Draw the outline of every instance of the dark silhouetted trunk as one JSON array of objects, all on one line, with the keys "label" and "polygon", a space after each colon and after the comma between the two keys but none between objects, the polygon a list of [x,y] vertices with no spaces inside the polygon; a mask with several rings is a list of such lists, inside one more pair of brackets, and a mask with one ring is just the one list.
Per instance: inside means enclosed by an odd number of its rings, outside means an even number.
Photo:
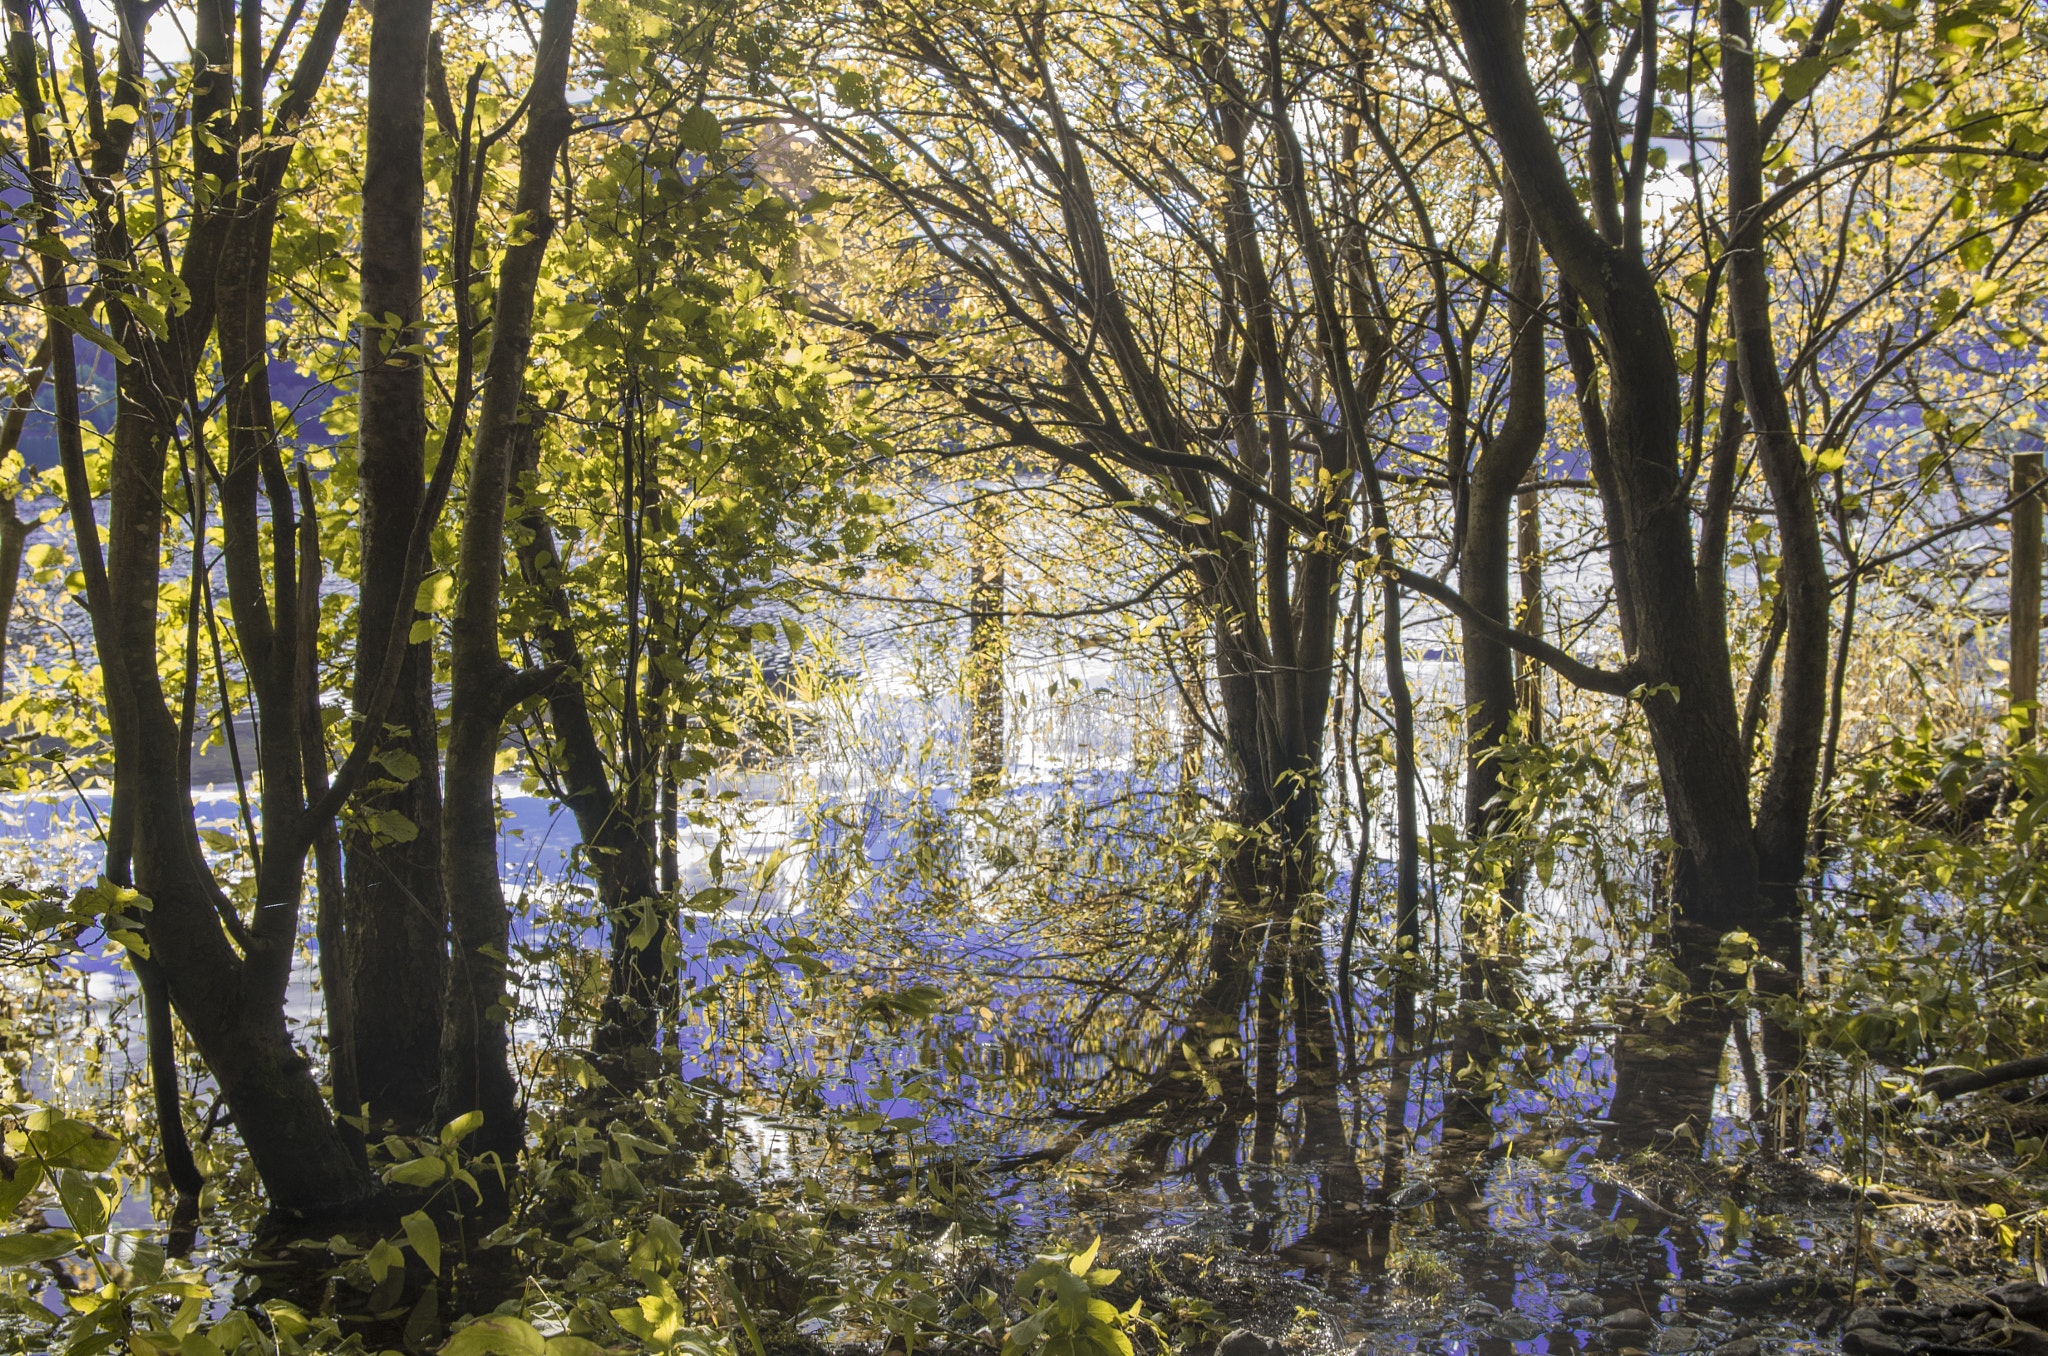
[{"label": "dark silhouetted trunk", "polygon": [[[1465,829],[1475,852],[1462,899],[1459,1014],[1453,1036],[1453,1080],[1445,1101],[1445,1126],[1483,1144],[1491,1141],[1492,1074],[1499,1058],[1499,1026],[1515,1002],[1506,938],[1520,909],[1524,868],[1514,816],[1502,802],[1509,775],[1501,754],[1518,706],[1515,658],[1511,649],[1466,618],[1461,631],[1466,718]],[[1511,624],[1510,584],[1514,511],[1519,487],[1533,465],[1546,435],[1547,359],[1543,328],[1540,248],[1512,185],[1505,185],[1502,223],[1508,258],[1508,323],[1512,327],[1507,411],[1467,477],[1458,589],[1473,610],[1503,625]]]},{"label": "dark silhouetted trunk", "polygon": [[577,0],[548,0],[542,16],[514,206],[525,233],[507,249],[500,267],[455,573],[455,606],[450,632],[450,701],[442,823],[442,878],[449,905],[450,957],[443,1013],[438,1118],[450,1119],[475,1109],[484,1115],[475,1147],[511,1161],[524,1139],[511,1061],[509,964],[510,920],[501,885],[493,779],[504,720],[511,709],[557,677],[548,671],[513,671],[500,655],[500,606],[510,474],[520,441],[538,415],[524,394],[541,263],[555,224],[551,201],[554,163],[573,127],[564,91]]},{"label": "dark silhouetted trunk", "polygon": [[[656,859],[654,769],[626,768],[622,783],[614,785],[585,691],[586,661],[569,622],[571,603],[560,583],[561,564],[551,522],[536,507],[522,506],[519,562],[527,586],[540,590],[547,612],[534,630],[543,660],[564,674],[547,692],[557,775],[582,840],[584,864],[597,885],[598,902],[609,926],[611,977],[592,1039],[600,1070],[621,1089],[649,1072],[661,1018],[673,1001],[674,980],[666,962],[666,943],[675,933],[673,885],[665,885],[656,874],[674,875],[674,851],[671,838]],[[527,437],[514,479],[535,469],[535,441]]]},{"label": "dark silhouetted trunk", "polygon": [[[354,802],[339,923],[344,1002],[331,1008],[337,1098],[345,1080],[361,1102],[339,1110],[408,1132],[430,1127],[439,1079],[440,1005],[446,974],[446,911],[440,876],[440,759],[429,643],[407,644],[395,699],[378,741],[379,768]],[[360,575],[358,598],[360,634],[379,637],[390,631],[395,610],[413,615],[406,547],[425,492],[427,433],[424,360],[408,348],[421,344],[424,109],[433,6],[427,0],[386,0],[376,6],[371,23],[362,199],[361,300],[363,308],[358,449]],[[383,658],[373,645],[356,651],[355,681],[358,730]]]},{"label": "dark silhouetted trunk", "polygon": [[[1677,361],[1661,296],[1643,258],[1639,166],[1625,191],[1615,184],[1616,134],[1596,84],[1587,88],[1592,221],[1586,216],[1530,82],[1518,18],[1509,0],[1453,0],[1469,68],[1508,173],[1569,293],[1563,311],[1593,473],[1602,496],[1625,647],[1644,683],[1642,700],[1676,848],[1671,866],[1672,941],[1695,994],[1677,1028],[1619,1050],[1619,1081],[1639,1093],[1670,1068],[1631,1068],[1677,1038],[1687,1047],[1680,1059],[1704,1075],[1668,1085],[1671,1095],[1631,1108],[1617,1104],[1615,1149],[1643,1147],[1667,1135],[1702,1141],[1730,1011],[1714,956],[1723,933],[1763,929],[1757,858],[1722,614],[1705,606],[1696,587],[1690,504],[1679,454],[1683,424]],[[1576,323],[1580,297],[1600,337],[1612,384],[1604,406],[1598,396],[1589,334]],[[1654,82],[1658,67],[1653,13],[1644,22],[1643,79]]]},{"label": "dark silhouetted trunk", "polygon": [[[1517,626],[1527,636],[1541,640],[1545,632],[1540,491],[1530,490],[1520,494],[1517,539],[1520,593]],[[1540,743],[1544,736],[1543,668],[1537,660],[1522,656],[1519,662],[1516,702],[1526,721],[1526,740],[1532,744]]]},{"label": "dark silhouetted trunk", "polygon": [[1763,1018],[1766,1094],[1775,1099],[1803,1061],[1803,1039],[1782,1019],[1799,998],[1804,965],[1802,893],[1829,701],[1830,586],[1813,483],[1792,419],[1773,342],[1769,254],[1762,221],[1764,146],[1756,111],[1757,94],[1749,8],[1735,0],[1721,5],[1723,94],[1727,128],[1729,240],[1728,304],[1745,407],[1753,426],[1758,461],[1771,494],[1779,535],[1778,607],[1785,615],[1770,763],[1754,816],[1760,912],[1751,930],[1769,964],[1755,971]]}]

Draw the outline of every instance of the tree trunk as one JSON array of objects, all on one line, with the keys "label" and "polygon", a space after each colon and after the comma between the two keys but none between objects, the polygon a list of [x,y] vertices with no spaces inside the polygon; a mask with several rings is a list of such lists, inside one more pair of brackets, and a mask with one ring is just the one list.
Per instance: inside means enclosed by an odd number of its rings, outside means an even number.
[{"label": "tree trunk", "polygon": [[511,923],[501,887],[493,777],[504,717],[515,704],[541,689],[545,675],[515,674],[500,656],[500,602],[509,479],[521,426],[537,417],[523,393],[533,314],[544,254],[555,225],[551,204],[554,162],[574,125],[564,91],[577,0],[546,0],[538,43],[514,209],[526,232],[504,255],[497,285],[481,408],[472,454],[455,577],[456,599],[450,646],[450,707],[443,809],[442,880],[449,904],[451,951],[443,1014],[438,1118],[449,1119],[475,1109],[484,1116],[476,1147],[511,1162],[524,1140],[511,1064],[508,968]]},{"label": "tree trunk", "polygon": [[[597,882],[599,907],[608,921],[611,976],[592,1042],[599,1068],[621,1090],[646,1073],[674,983],[666,962],[666,943],[675,932],[673,886],[664,886],[658,874],[672,874],[673,846],[657,861],[653,787],[614,786],[584,688],[586,661],[570,624],[570,600],[559,582],[561,565],[551,523],[539,508],[522,505],[519,561],[526,584],[541,591],[549,611],[535,631],[543,660],[564,673],[547,694],[558,774],[584,846],[583,860]],[[535,469],[537,445],[526,436],[514,480]],[[640,773],[643,783],[656,775],[651,766]]]},{"label": "tree trunk", "polygon": [[[1730,1010],[1715,959],[1720,937],[1737,929],[1760,935],[1770,918],[1759,899],[1758,846],[1752,835],[1747,773],[1729,670],[1724,616],[1704,606],[1695,582],[1690,505],[1680,455],[1683,422],[1677,362],[1661,294],[1627,225],[1613,210],[1611,182],[1591,186],[1600,226],[1588,221],[1529,78],[1519,23],[1509,0],[1452,0],[1470,71],[1509,174],[1570,295],[1583,298],[1603,345],[1613,387],[1603,410],[1593,383],[1589,334],[1571,323],[1577,307],[1567,296],[1567,330],[1594,476],[1602,493],[1625,644],[1645,681],[1641,699],[1656,758],[1675,850],[1671,864],[1672,940],[1694,993],[1676,1036],[1716,1027],[1725,1037]],[[1639,1148],[1688,1124],[1700,1139],[1709,1116],[1720,1042],[1703,1077],[1687,1077],[1650,1116],[1615,1115],[1631,1132],[1617,1135],[1616,1149]],[[1600,176],[1616,163],[1606,113],[1595,110],[1589,159]],[[1623,1087],[1647,1085],[1626,1065],[1652,1056],[1644,1045],[1626,1042],[1617,1055]],[[1643,68],[1654,73],[1657,60],[1646,52]]]},{"label": "tree trunk", "polygon": [[[439,1080],[440,1004],[446,981],[446,906],[440,878],[440,760],[430,644],[407,644],[395,697],[377,747],[381,771],[355,798],[345,845],[345,885],[340,909],[341,977],[354,1029],[334,1055],[337,1066],[349,1065],[361,1105],[337,1108],[407,1132],[430,1128]],[[421,343],[424,110],[433,7],[428,0],[381,0],[371,23],[362,199],[361,300],[363,309],[358,450],[360,575],[358,601],[359,635],[388,635],[396,610],[412,615],[407,547],[424,495],[427,426],[424,360],[407,348]],[[383,658],[376,645],[362,645],[355,655],[355,712],[359,732]]]},{"label": "tree trunk", "polygon": [[[255,918],[244,926],[204,864],[189,798],[190,750],[166,701],[156,650],[166,444],[213,320],[215,281],[240,284],[243,297],[266,288],[221,267],[216,248],[243,229],[242,263],[264,264],[276,181],[259,176],[281,169],[281,156],[265,149],[250,156],[259,178],[242,184],[239,165],[203,145],[194,151],[222,174],[223,194],[199,214],[181,271],[199,279],[191,305],[177,320],[181,343],[171,353],[121,299],[121,282],[106,282],[108,328],[130,356],[116,365],[116,407],[109,462],[109,527],[104,558],[86,470],[72,339],[57,310],[69,301],[63,265],[45,258],[43,294],[52,347],[58,440],[115,745],[115,793],[109,833],[109,866],[132,861],[134,887],[151,901],[145,932],[174,1008],[209,1065],[275,1210],[303,1214],[324,1213],[356,1204],[372,1187],[342,1143],[305,1058],[294,1048],[283,1011],[297,921],[297,873],[305,851],[301,807],[265,817],[274,848],[259,865]],[[8,0],[10,73],[25,116],[32,188],[47,229],[57,229],[54,185],[31,10],[22,0]],[[270,129],[287,148],[293,127],[323,77],[347,7],[325,3]],[[145,97],[136,9],[123,5],[116,88],[138,105]],[[275,446],[254,438],[246,370],[230,393],[231,475],[242,471],[236,459]],[[119,221],[97,210],[93,242],[105,279],[133,266],[131,243]],[[296,600],[279,596],[276,617],[259,607],[247,619],[250,642],[292,636]],[[94,172],[118,173],[133,125],[104,128],[92,151]],[[295,682],[278,693],[269,655],[246,653],[251,683],[272,700],[296,697]],[[225,67],[194,90],[195,122],[225,106]],[[207,52],[224,46],[217,7],[200,6],[198,48]],[[222,353],[250,334],[246,305],[221,327]],[[298,796],[296,740],[276,758],[294,773],[278,796]],[[274,543],[281,565],[295,558],[294,532]],[[230,558],[229,579],[248,583],[248,559]],[[230,556],[246,551],[247,537],[238,535]]]},{"label": "tree trunk", "polygon": [[1803,1042],[1781,1019],[1799,999],[1804,963],[1802,893],[1828,708],[1831,596],[1812,478],[1799,446],[1774,349],[1768,252],[1762,221],[1764,148],[1758,125],[1750,11],[1740,0],[1725,0],[1721,6],[1723,94],[1727,125],[1728,209],[1732,225],[1727,267],[1730,327],[1734,332],[1745,407],[1754,427],[1758,460],[1772,497],[1779,533],[1780,563],[1777,605],[1785,614],[1771,760],[1754,815],[1760,918],[1750,929],[1769,964],[1756,971],[1759,995],[1769,1001],[1763,1014],[1767,1096],[1776,1099],[1803,1059]]},{"label": "tree trunk", "polygon": [[[1514,818],[1500,803],[1509,776],[1501,756],[1517,707],[1516,659],[1508,647],[1466,619],[1461,629],[1466,717],[1465,824],[1476,862],[1465,883],[1461,912],[1460,1008],[1453,1034],[1452,1083],[1446,1092],[1445,1125],[1484,1145],[1492,1140],[1491,1086],[1500,1046],[1497,1023],[1515,1002],[1510,958],[1504,954],[1507,933],[1520,909],[1523,865]],[[1546,433],[1547,359],[1542,318],[1540,248],[1510,183],[1503,190],[1503,232],[1507,238],[1510,341],[1509,405],[1492,441],[1483,449],[1467,482],[1465,524],[1459,561],[1459,591],[1478,613],[1506,625],[1512,621],[1509,596],[1512,522],[1518,488],[1534,463]]]},{"label": "tree trunk", "polygon": [[[19,519],[15,498],[11,495],[0,503],[0,696],[4,696],[10,625],[18,589],[21,561],[26,537],[37,525]],[[0,426],[0,459],[17,449],[25,424],[50,367],[52,353],[50,336],[46,335],[23,382],[12,397],[4,426]]]},{"label": "tree trunk", "polygon": [[[1520,605],[1517,627],[1527,635],[1542,640],[1545,628],[1544,618],[1540,492],[1531,489],[1520,495],[1517,541],[1520,591]],[[1519,662],[1516,702],[1526,721],[1526,740],[1532,744],[1542,743],[1544,734],[1543,668],[1537,660],[1523,657]]]}]

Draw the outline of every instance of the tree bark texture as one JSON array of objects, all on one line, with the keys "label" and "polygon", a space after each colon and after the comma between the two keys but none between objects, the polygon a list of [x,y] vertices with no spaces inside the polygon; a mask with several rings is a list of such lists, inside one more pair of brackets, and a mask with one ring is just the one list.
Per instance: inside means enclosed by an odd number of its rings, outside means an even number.
[{"label": "tree bark texture", "polygon": [[[569,622],[572,605],[560,582],[561,562],[551,523],[538,507],[521,504],[519,562],[525,583],[540,592],[547,614],[535,630],[542,659],[562,672],[546,696],[557,772],[581,837],[585,865],[597,885],[599,907],[609,922],[611,975],[592,1040],[599,1068],[621,1089],[646,1072],[675,983],[666,961],[666,944],[676,931],[673,887],[663,887],[656,847],[656,765],[627,769],[622,784],[614,782],[589,706],[587,662]],[[533,472],[538,448],[529,428],[523,435],[514,478]]]},{"label": "tree bark texture", "polygon": [[[368,1120],[409,1132],[430,1128],[439,1080],[440,1006],[446,981],[446,905],[440,877],[440,760],[430,646],[406,645],[395,698],[378,741],[380,768],[355,798],[345,840],[345,880],[340,911],[341,970],[353,1029],[333,1057],[352,1063],[352,1077]],[[371,23],[362,195],[361,300],[364,313],[358,387],[359,633],[373,638],[390,632],[395,612],[414,613],[407,548],[424,496],[428,431],[423,357],[406,349],[421,342],[425,100],[433,6],[426,0],[380,0]],[[383,658],[376,645],[356,650],[355,705],[359,732]]]},{"label": "tree bark texture", "polygon": [[1005,577],[1001,503],[993,497],[983,497],[973,505],[970,535],[971,598],[969,610],[968,683],[971,786],[976,795],[992,794],[1000,785],[1005,753],[1004,627],[1003,608]]},{"label": "tree bark texture", "polygon": [[1798,998],[1804,961],[1801,896],[1829,697],[1830,586],[1812,480],[1794,429],[1773,340],[1769,267],[1762,217],[1764,149],[1756,112],[1757,89],[1749,8],[1734,0],[1721,4],[1723,91],[1727,130],[1729,239],[1728,303],[1746,412],[1753,426],[1757,457],[1772,497],[1779,534],[1778,608],[1785,613],[1771,758],[1754,819],[1760,894],[1759,925],[1751,929],[1772,964],[1756,971],[1760,996],[1783,1001],[1764,1010],[1767,1095],[1776,1097],[1801,1060],[1801,1042],[1785,1030],[1776,1009]]}]

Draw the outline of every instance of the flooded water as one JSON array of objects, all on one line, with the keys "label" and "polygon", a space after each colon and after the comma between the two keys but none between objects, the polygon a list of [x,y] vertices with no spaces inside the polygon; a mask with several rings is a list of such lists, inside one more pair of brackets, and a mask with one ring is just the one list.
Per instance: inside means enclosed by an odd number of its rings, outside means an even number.
[{"label": "flooded water", "polygon": [[[1605,1004],[1620,992],[1629,941],[1571,860],[1534,892],[1522,973],[1536,1013],[1504,1062],[1491,1143],[1444,1142],[1442,1123],[1457,919],[1432,909],[1417,1056],[1399,1057],[1391,1033],[1386,816],[1363,814],[1371,783],[1330,812],[1325,951],[1337,955],[1347,902],[1359,897],[1354,1059],[1340,1097],[1356,1172],[1295,1165],[1291,1103],[1273,1165],[1199,1161],[1187,1140],[1154,1166],[1134,1168],[1135,1123],[1076,1138],[1082,1116],[1139,1093],[1175,1051],[1199,972],[1216,801],[1228,791],[1188,748],[1171,674],[1115,646],[1020,632],[1011,640],[1002,763],[993,790],[970,777],[956,625],[888,632],[848,617],[823,676],[791,700],[789,746],[733,766],[704,785],[683,848],[685,894],[722,884],[730,902],[685,916],[682,1019],[666,1055],[715,1110],[736,1170],[763,1198],[813,1185],[856,1217],[854,1259],[896,1249],[934,1276],[1008,1278],[1038,1253],[1102,1244],[1120,1306],[1138,1298],[1187,1342],[1241,1329],[1296,1351],[1469,1356],[1831,1350],[1859,1279],[1898,1302],[1947,1303],[2024,1271],[2023,1252],[1970,1207],[1895,1190],[1880,1203],[1850,1181],[1925,1170],[1879,1161],[1827,1109],[1853,1072],[1824,1060],[1808,1159],[1766,1156],[1750,1130],[1740,1077],[1727,1077],[1702,1163],[1617,1166],[1596,1154],[1615,1087]],[[4,1056],[20,1094],[92,1108],[141,1138],[149,1132],[134,985],[118,959],[93,945],[57,966],[4,972],[20,1042]],[[537,1088],[585,1036],[556,1018],[590,984],[604,936],[576,861],[574,821],[514,777],[500,785],[505,883],[519,910],[522,1065]],[[192,1255],[247,1298],[246,1233],[255,1199],[203,1070],[185,1050],[186,1081],[216,1202]],[[75,885],[90,875],[102,796],[83,793],[11,799],[0,807],[20,879]],[[296,967],[289,1014],[307,1050],[321,1049],[323,1016],[309,934]],[[219,785],[194,793],[224,863],[241,828],[239,796]],[[820,1342],[880,1344],[872,1325],[818,1316],[802,1330]],[[140,1230],[158,1224],[145,1190],[123,1201],[119,1222]],[[1430,725],[1433,766],[1455,765],[1455,729]],[[1420,665],[1423,703],[1451,707],[1442,671]],[[1617,822],[1648,815],[1644,800],[1621,795],[1602,807]],[[1643,883],[1650,867],[1623,861],[1609,875]]]}]

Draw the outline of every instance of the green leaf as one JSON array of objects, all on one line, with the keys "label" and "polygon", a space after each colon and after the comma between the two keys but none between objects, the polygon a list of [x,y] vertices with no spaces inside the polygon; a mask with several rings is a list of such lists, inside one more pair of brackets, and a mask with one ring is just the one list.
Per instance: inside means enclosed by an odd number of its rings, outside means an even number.
[{"label": "green leaf", "polygon": [[29,1234],[16,1234],[0,1238],[0,1267],[9,1267],[40,1264],[67,1255],[77,1247],[77,1238],[69,1229],[61,1229]]},{"label": "green leaf", "polygon": [[703,152],[715,151],[721,146],[723,139],[723,128],[717,116],[700,104],[683,117],[679,130],[679,138],[683,147],[689,150]]},{"label": "green leaf", "polygon": [[14,1211],[42,1179],[43,1171],[39,1163],[28,1161],[13,1163],[11,1174],[0,1167],[0,1218],[11,1217]]},{"label": "green leaf", "polygon": [[89,1124],[45,1109],[29,1119],[28,1148],[47,1167],[80,1169],[92,1172],[106,1171],[121,1155],[121,1141]]},{"label": "green leaf", "polygon": [[385,749],[377,755],[377,760],[393,777],[402,782],[409,782],[419,778],[421,771],[421,765],[415,756],[403,749]]},{"label": "green leaf", "polygon": [[163,1245],[153,1238],[143,1235],[124,1232],[116,1237],[112,1250],[116,1259],[127,1272],[130,1284],[141,1286],[151,1285],[162,1278],[167,1259]]},{"label": "green leaf", "polygon": [[127,364],[134,360],[125,348],[91,321],[88,314],[83,308],[67,305],[51,305],[49,308],[55,318],[65,325],[77,336],[112,355],[118,363]]},{"label": "green leaf", "polygon": [[370,1250],[364,1260],[374,1282],[382,1282],[393,1266],[403,1264],[403,1252],[387,1240],[379,1239]]},{"label": "green leaf", "polygon": [[483,1112],[476,1110],[472,1110],[452,1120],[442,1127],[439,1136],[441,1144],[448,1147],[453,1147],[481,1127],[484,1121]]},{"label": "green leaf", "polygon": [[58,1175],[56,1185],[59,1200],[72,1228],[81,1235],[95,1235],[106,1231],[109,1215],[109,1203],[104,1195],[75,1168],[65,1168]]},{"label": "green leaf", "polygon": [[387,1183],[425,1187],[434,1185],[448,1176],[448,1166],[439,1157],[422,1157],[398,1164],[384,1172],[384,1179]]},{"label": "green leaf", "polygon": [[1880,0],[1867,0],[1858,6],[1859,12],[1881,30],[1888,32],[1899,32],[1913,27],[1916,20],[1916,0],[1907,0],[1907,4],[1899,5],[1884,3]]},{"label": "green leaf", "polygon": [[1798,60],[1784,70],[1782,81],[1783,96],[1789,100],[1796,101],[1804,98],[1813,88],[1828,68],[1828,63],[1818,56]]},{"label": "green leaf", "polygon": [[456,1332],[440,1350],[440,1356],[548,1356],[549,1344],[532,1325],[518,1317],[492,1314]]},{"label": "green leaf", "polygon": [[415,611],[438,615],[452,599],[455,591],[455,583],[452,575],[444,571],[431,576],[422,582],[416,594]]},{"label": "green leaf", "polygon": [[[415,1212],[402,1218],[400,1222],[408,1241],[426,1266],[437,1277],[440,1273],[441,1242],[436,1225],[424,1212]],[[424,1159],[417,1162],[433,1161]]]},{"label": "green leaf", "polygon": [[374,832],[380,836],[400,842],[410,842],[418,838],[419,830],[412,820],[398,811],[386,809],[378,812],[371,817],[370,823]]}]

